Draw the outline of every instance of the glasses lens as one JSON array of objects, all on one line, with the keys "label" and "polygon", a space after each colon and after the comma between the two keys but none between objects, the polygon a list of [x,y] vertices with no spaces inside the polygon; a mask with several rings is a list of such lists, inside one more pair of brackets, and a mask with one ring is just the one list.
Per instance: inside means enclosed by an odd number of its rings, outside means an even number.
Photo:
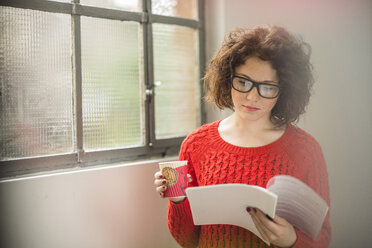
[{"label": "glasses lens", "polygon": [[271,98],[275,98],[279,93],[279,87],[274,85],[262,84],[260,84],[259,87],[259,92],[262,97]]},{"label": "glasses lens", "polygon": [[253,85],[254,84],[250,81],[246,79],[243,79],[238,77],[234,77],[233,80],[233,88],[237,90],[242,92],[246,92],[250,91]]}]

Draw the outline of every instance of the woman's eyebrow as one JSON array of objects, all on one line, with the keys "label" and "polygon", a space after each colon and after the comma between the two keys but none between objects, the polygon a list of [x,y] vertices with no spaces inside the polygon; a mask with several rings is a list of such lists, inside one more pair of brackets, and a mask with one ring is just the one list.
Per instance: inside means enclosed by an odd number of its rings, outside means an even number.
[{"label": "woman's eyebrow", "polygon": [[241,73],[237,73],[234,75],[237,75],[252,81],[259,83],[272,83],[279,84],[278,82],[271,80],[257,81],[252,79],[252,78],[245,74]]}]

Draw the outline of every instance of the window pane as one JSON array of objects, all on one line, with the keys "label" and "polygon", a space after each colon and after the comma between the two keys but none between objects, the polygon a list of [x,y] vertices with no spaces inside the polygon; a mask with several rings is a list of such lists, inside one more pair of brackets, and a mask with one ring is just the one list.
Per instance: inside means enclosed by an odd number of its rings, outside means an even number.
[{"label": "window pane", "polygon": [[170,16],[186,18],[192,19],[196,19],[198,18],[197,13],[197,0],[152,0],[152,11],[154,14]]},{"label": "window pane", "polygon": [[186,135],[191,131],[198,127],[200,122],[200,95],[199,82],[198,41],[197,30],[185,27],[163,24],[153,24],[154,54],[154,60],[155,94],[155,115],[156,137],[159,138],[182,136]]},{"label": "window pane", "polygon": [[99,7],[110,8],[123,10],[128,11],[140,11],[140,2],[142,1],[136,0],[80,0],[80,3],[85,5],[89,5]]},{"label": "window pane", "polygon": [[38,11],[5,7],[0,7],[0,25],[1,29],[0,44],[0,87],[1,91],[0,116],[1,160],[42,155],[73,152],[72,128],[73,124],[72,113],[71,31],[71,17],[67,15],[42,12]]},{"label": "window pane", "polygon": [[47,0],[50,1],[63,2],[72,2],[72,0]]},{"label": "window pane", "polygon": [[139,40],[138,36],[139,32],[139,25],[136,23],[116,21],[86,17],[82,17],[81,21],[82,43],[82,66],[83,88],[83,129],[84,149],[91,150],[113,148],[143,144],[142,114],[140,80],[140,73]]}]

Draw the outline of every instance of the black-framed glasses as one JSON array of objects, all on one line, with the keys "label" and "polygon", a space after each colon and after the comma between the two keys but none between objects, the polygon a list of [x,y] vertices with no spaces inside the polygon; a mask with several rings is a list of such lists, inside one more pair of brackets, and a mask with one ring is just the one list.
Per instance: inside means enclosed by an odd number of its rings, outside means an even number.
[{"label": "black-framed glasses", "polygon": [[264,98],[271,99],[278,97],[279,94],[282,88],[282,87],[276,84],[272,83],[266,83],[257,82],[249,78],[236,75],[232,75],[231,80],[232,85],[233,89],[243,93],[247,93],[251,91],[255,86],[257,90],[259,95]]}]

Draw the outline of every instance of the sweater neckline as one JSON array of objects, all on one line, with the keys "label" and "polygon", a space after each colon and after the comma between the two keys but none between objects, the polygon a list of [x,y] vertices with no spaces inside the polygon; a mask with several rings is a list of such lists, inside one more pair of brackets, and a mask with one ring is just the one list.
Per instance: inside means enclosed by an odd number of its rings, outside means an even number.
[{"label": "sweater neckline", "polygon": [[293,126],[289,124],[286,128],[285,132],[276,140],[270,143],[263,146],[255,147],[243,147],[235,145],[232,144],[224,140],[220,135],[218,131],[218,129],[219,125],[222,120],[222,119],[218,121],[217,121],[212,124],[211,133],[212,138],[213,142],[214,143],[220,147],[224,151],[247,155],[248,154],[260,154],[276,150],[282,148],[287,142],[294,130]]}]

